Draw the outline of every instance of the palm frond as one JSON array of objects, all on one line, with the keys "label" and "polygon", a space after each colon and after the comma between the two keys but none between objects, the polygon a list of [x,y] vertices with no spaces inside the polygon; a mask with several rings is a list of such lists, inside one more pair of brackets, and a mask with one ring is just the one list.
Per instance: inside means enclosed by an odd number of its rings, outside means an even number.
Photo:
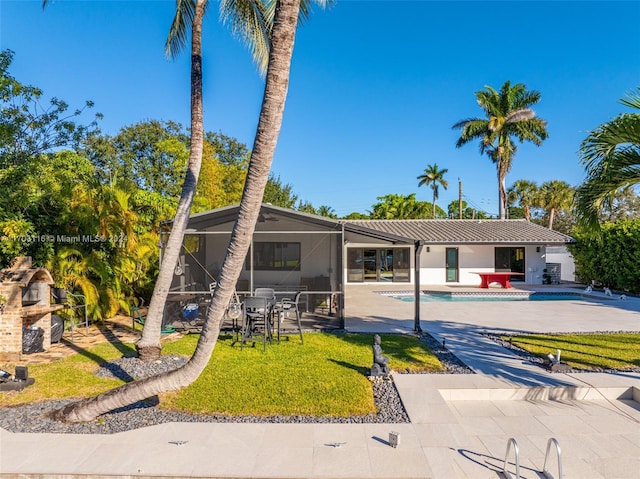
[{"label": "palm frond", "polygon": [[470,142],[475,139],[482,138],[489,134],[489,123],[486,119],[476,118],[469,118],[471,119],[464,120],[455,124],[452,128],[462,130],[459,138],[456,144],[456,147],[460,147]]},{"label": "palm frond", "polygon": [[591,132],[583,142],[580,150],[582,158],[582,162],[588,173],[597,170],[600,163],[606,161],[606,158],[611,156],[616,150],[623,149],[629,149],[636,152],[640,156],[640,114],[631,113],[629,114],[622,114],[611,121],[601,125]]},{"label": "palm frond", "polygon": [[519,109],[508,112],[505,118],[504,123],[516,123],[535,118],[535,112],[528,108],[521,108]]},{"label": "palm frond", "polygon": [[629,92],[626,97],[620,100],[620,103],[628,107],[640,109],[640,87],[637,87],[637,92]]},{"label": "palm frond", "polygon": [[220,4],[220,17],[223,23],[230,25],[233,34],[242,41],[249,49],[261,75],[265,74],[267,69],[271,40],[270,40],[275,10],[275,1],[245,0],[222,0]]},{"label": "palm frond", "polygon": [[176,0],[176,11],[165,45],[165,54],[170,58],[175,58],[185,47],[192,26],[195,13],[196,0]]}]

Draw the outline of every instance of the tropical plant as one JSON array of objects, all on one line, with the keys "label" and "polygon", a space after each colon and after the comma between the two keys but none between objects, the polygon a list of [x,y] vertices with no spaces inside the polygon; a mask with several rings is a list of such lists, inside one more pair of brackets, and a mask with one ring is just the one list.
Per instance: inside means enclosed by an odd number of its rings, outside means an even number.
[{"label": "tropical plant", "polygon": [[540,93],[534,90],[528,91],[525,85],[519,83],[512,86],[510,81],[506,81],[502,86],[499,92],[489,86],[485,86],[486,91],[479,91],[475,93],[478,105],[484,110],[486,118],[468,118],[453,125],[453,129],[461,129],[461,134],[456,144],[458,148],[476,139],[480,139],[480,154],[486,153],[496,165],[498,178],[499,194],[499,209],[500,219],[506,219],[507,197],[505,182],[506,175],[510,170],[517,147],[514,142],[514,138],[521,142],[529,141],[538,146],[548,137],[545,120],[537,117],[534,111],[530,107],[540,102]]},{"label": "tropical plant", "polygon": [[[264,95],[246,181],[236,222],[234,226],[226,256],[222,265],[218,281],[195,352],[185,366],[173,371],[123,385],[99,396],[70,404],[53,414],[56,418],[68,421],[86,421],[115,408],[122,407],[166,391],[179,389],[193,382],[201,373],[208,363],[218,338],[222,318],[227,308],[246,257],[260,212],[261,204],[281,126],[289,80],[290,66],[298,17],[301,11],[300,0],[280,0],[275,5],[271,43]],[[192,42],[199,42],[199,32],[204,6],[198,1],[192,20],[194,27]],[[194,54],[200,52],[196,47]]]},{"label": "tropical plant", "polygon": [[334,209],[331,207],[327,205],[320,205],[317,209],[317,213],[318,215],[330,218],[337,218],[337,216]]},{"label": "tropical plant", "polygon": [[[617,192],[632,187],[640,182],[640,112],[624,113],[594,129],[583,142],[580,149],[581,159],[587,173],[586,181],[577,189],[575,208],[578,222],[585,227],[594,230],[599,229],[599,213],[604,209],[611,209]],[[619,102],[624,105],[640,111],[640,86],[637,91],[629,94]]]},{"label": "tropical plant", "polygon": [[589,229],[579,226],[572,232],[577,242],[569,247],[576,264],[576,276],[583,282],[588,284],[595,280],[612,289],[622,291],[628,291],[635,294],[640,293],[640,256],[638,252],[640,248],[640,219],[620,219],[614,223],[610,222],[604,222],[598,230]]},{"label": "tropical plant", "polygon": [[432,217],[436,219],[436,201],[439,196],[439,186],[442,186],[446,190],[448,187],[448,182],[444,179],[444,175],[448,172],[448,169],[439,169],[436,163],[427,166],[423,173],[416,178],[419,180],[418,187],[422,186],[431,187],[433,193],[432,198]]},{"label": "tropical plant", "polygon": [[551,180],[542,184],[536,196],[534,201],[536,205],[546,210],[548,215],[548,228],[553,229],[554,218],[557,211],[570,209],[573,203],[575,191],[568,183],[558,180]]},{"label": "tropical plant", "polygon": [[529,180],[522,179],[514,182],[510,189],[507,191],[509,202],[516,202],[523,208],[524,216],[527,221],[531,221],[531,207],[535,205],[535,199],[538,192],[538,187],[536,183]]}]

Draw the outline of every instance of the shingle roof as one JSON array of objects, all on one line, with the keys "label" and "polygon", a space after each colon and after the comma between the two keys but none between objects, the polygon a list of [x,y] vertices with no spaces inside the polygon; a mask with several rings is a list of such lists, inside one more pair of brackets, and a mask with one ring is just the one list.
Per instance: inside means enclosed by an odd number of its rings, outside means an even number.
[{"label": "shingle roof", "polygon": [[346,220],[344,225],[352,225],[416,240],[429,244],[509,243],[528,244],[564,244],[576,242],[571,237],[525,220],[458,220],[454,219],[440,220],[414,220]]}]

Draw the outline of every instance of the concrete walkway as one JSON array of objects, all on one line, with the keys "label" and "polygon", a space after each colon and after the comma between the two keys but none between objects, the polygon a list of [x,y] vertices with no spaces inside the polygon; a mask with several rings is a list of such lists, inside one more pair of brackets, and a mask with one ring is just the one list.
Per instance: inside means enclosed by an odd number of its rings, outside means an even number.
[{"label": "concrete walkway", "polygon": [[[520,478],[540,478],[549,438],[556,438],[561,448],[563,479],[618,479],[640,478],[640,374],[551,374],[518,358],[481,335],[484,330],[551,331],[640,331],[640,301],[636,299],[603,301],[583,301],[495,303],[422,303],[422,328],[442,342],[477,373],[462,375],[394,375],[395,383],[412,422],[408,424],[231,424],[173,423],[112,435],[13,434],[0,429],[0,474],[4,477],[71,477],[78,474],[93,477],[319,478],[476,479],[501,477],[508,440],[515,437],[520,452]],[[410,332],[413,328],[413,304],[378,294],[373,287],[349,291],[348,331],[387,332]],[[558,479],[557,457],[553,449],[547,468]],[[394,449],[387,444],[391,430],[400,434],[400,445]],[[514,454],[510,454],[508,468],[515,478]]]}]

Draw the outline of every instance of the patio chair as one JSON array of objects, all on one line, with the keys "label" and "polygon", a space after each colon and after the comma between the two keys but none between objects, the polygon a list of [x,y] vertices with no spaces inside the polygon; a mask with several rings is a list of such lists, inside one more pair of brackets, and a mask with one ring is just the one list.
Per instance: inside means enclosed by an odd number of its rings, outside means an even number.
[{"label": "patio chair", "polygon": [[276,300],[275,299],[275,290],[272,288],[255,288],[254,295],[254,296],[258,297],[262,297],[266,298],[270,301]]},{"label": "patio chair", "polygon": [[271,325],[270,320],[271,310],[267,298],[256,296],[250,296],[245,298],[244,303],[243,330],[241,345],[241,350],[245,342],[250,341],[255,342],[256,337],[262,337],[263,344],[263,348],[266,352],[266,345],[267,341],[271,341]]},{"label": "patio chair", "polygon": [[297,292],[293,299],[289,298],[282,298],[278,306],[279,315],[278,334],[278,343],[280,339],[280,323],[291,313],[295,314],[297,324],[302,345],[303,343],[303,335],[301,325],[301,314],[299,306],[299,303],[302,292]]}]

